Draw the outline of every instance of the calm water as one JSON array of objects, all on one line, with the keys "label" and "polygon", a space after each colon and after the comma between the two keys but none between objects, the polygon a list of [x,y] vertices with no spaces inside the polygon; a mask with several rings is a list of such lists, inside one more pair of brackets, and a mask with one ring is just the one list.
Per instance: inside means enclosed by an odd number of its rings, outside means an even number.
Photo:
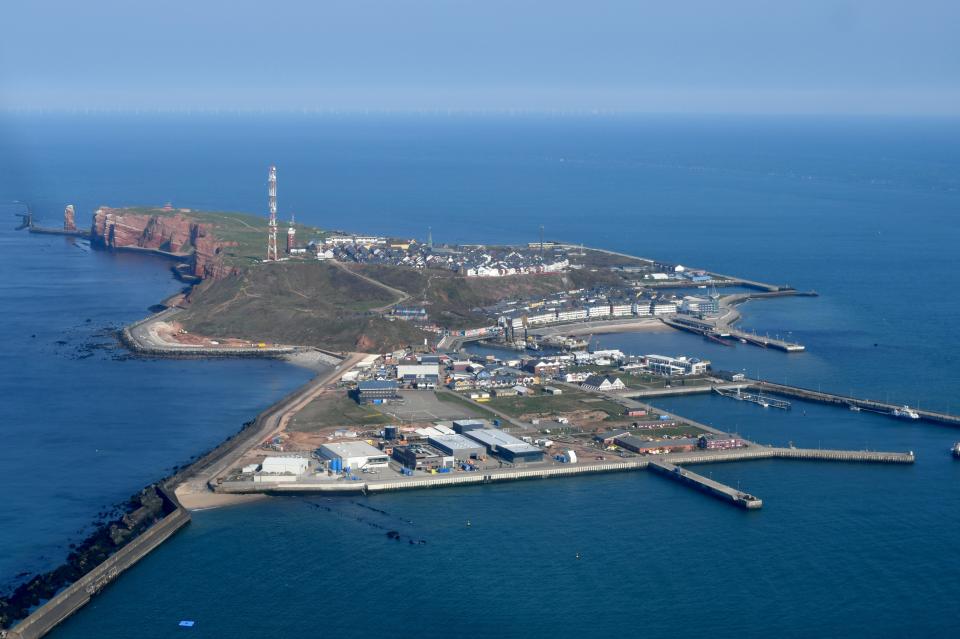
[{"label": "calm water", "polygon": [[[21,118],[0,124],[0,196],[32,201],[41,217],[57,220],[64,203],[76,203],[82,221],[97,204],[163,203],[197,207],[262,211],[265,165],[280,167],[280,209],[312,224],[423,237],[430,225],[437,241],[529,241],[544,223],[547,235],[819,290],[820,298],[769,301],[745,306],[745,327],[791,336],[811,349],[799,355],[718,346],[679,332],[605,336],[602,343],[629,351],[706,356],[721,366],[781,381],[960,411],[954,319],[960,315],[960,297],[952,293],[960,236],[960,127],[956,121],[701,120],[390,118],[154,118]],[[420,635],[494,631],[503,636],[566,636],[642,632],[654,636],[871,635],[953,634],[951,610],[960,590],[960,557],[954,541],[960,520],[959,468],[946,453],[959,431],[801,403],[787,414],[712,397],[662,400],[662,406],[766,442],[917,451],[919,462],[910,468],[775,461],[705,467],[702,471],[762,496],[764,511],[746,514],[646,473],[383,496],[368,500],[274,499],[253,506],[197,513],[191,526],[123,577],[55,634],[60,637],[173,636]],[[95,511],[220,438],[306,374],[273,363],[115,361],[108,349],[78,361],[76,352],[104,326],[130,320],[174,287],[162,265],[86,252],[67,242],[6,233],[2,237],[7,327],[3,369],[6,468],[20,481],[4,494],[17,507],[0,538],[5,573],[29,569],[40,555],[54,558]],[[184,617],[199,621],[189,632],[175,626]],[[385,529],[401,530],[403,542],[387,540]]]}]

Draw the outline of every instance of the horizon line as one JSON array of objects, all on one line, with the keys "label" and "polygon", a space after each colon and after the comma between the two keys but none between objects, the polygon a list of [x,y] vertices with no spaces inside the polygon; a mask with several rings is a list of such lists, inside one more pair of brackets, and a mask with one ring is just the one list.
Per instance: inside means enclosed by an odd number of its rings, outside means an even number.
[{"label": "horizon line", "polygon": [[960,112],[892,112],[847,110],[841,111],[796,110],[742,111],[738,110],[670,111],[617,108],[519,108],[488,107],[466,108],[359,107],[349,108],[315,107],[222,107],[200,106],[160,107],[128,107],[0,106],[0,114],[14,115],[238,115],[374,116],[383,115],[436,116],[504,116],[599,117],[740,117],[877,118],[906,119],[960,119]]}]

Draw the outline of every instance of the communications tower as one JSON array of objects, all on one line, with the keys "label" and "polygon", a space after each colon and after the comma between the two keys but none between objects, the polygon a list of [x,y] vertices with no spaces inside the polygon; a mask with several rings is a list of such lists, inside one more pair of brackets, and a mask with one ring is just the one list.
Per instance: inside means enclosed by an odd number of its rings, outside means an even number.
[{"label": "communications tower", "polygon": [[277,182],[276,167],[271,165],[269,169],[268,186],[268,206],[269,210],[268,239],[266,261],[274,261],[279,260],[277,244],[277,221],[276,186]]}]

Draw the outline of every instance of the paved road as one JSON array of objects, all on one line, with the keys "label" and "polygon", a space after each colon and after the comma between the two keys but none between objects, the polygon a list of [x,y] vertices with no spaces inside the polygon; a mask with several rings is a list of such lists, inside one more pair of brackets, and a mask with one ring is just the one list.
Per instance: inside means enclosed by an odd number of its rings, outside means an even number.
[{"label": "paved road", "polygon": [[191,495],[207,494],[211,492],[211,486],[253,447],[265,440],[284,427],[295,414],[311,401],[330,384],[337,380],[343,372],[350,369],[365,357],[366,353],[351,353],[342,363],[329,372],[320,375],[264,411],[257,417],[253,426],[245,431],[236,441],[230,443],[228,449],[223,451],[205,464],[199,464],[191,476],[179,485],[176,490],[177,497],[189,508]]}]

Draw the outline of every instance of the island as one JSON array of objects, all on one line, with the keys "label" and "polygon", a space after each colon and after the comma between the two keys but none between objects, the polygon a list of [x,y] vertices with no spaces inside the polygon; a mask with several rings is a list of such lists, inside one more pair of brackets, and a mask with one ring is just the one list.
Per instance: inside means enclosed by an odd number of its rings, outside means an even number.
[{"label": "island", "polygon": [[[44,228],[25,217],[23,226],[32,232],[73,236],[102,250],[145,252],[167,259],[186,287],[153,314],[121,330],[120,339],[133,351],[149,357],[274,357],[315,369],[316,377],[244,425],[237,434],[137,495],[70,555],[64,566],[22,584],[0,600],[0,625],[8,637],[39,637],[85,603],[126,569],[190,521],[190,510],[288,494],[352,495],[647,469],[749,511],[761,509],[761,498],[701,476],[684,465],[769,458],[912,464],[913,452],[850,451],[772,447],[656,407],[656,397],[711,392],[768,409],[790,410],[790,397],[911,419],[958,424],[960,417],[774,383],[715,368],[698,355],[639,355],[592,347],[590,336],[607,332],[684,330],[731,348],[770,348],[792,357],[806,348],[785,336],[760,335],[738,329],[738,306],[748,300],[817,294],[680,264],[543,239],[518,246],[433,244],[432,238],[414,239],[318,228],[239,213],[198,211],[170,206],[96,209],[89,230],[76,229],[74,207],[65,208],[63,228]],[[267,253],[280,234],[283,249]]]}]

